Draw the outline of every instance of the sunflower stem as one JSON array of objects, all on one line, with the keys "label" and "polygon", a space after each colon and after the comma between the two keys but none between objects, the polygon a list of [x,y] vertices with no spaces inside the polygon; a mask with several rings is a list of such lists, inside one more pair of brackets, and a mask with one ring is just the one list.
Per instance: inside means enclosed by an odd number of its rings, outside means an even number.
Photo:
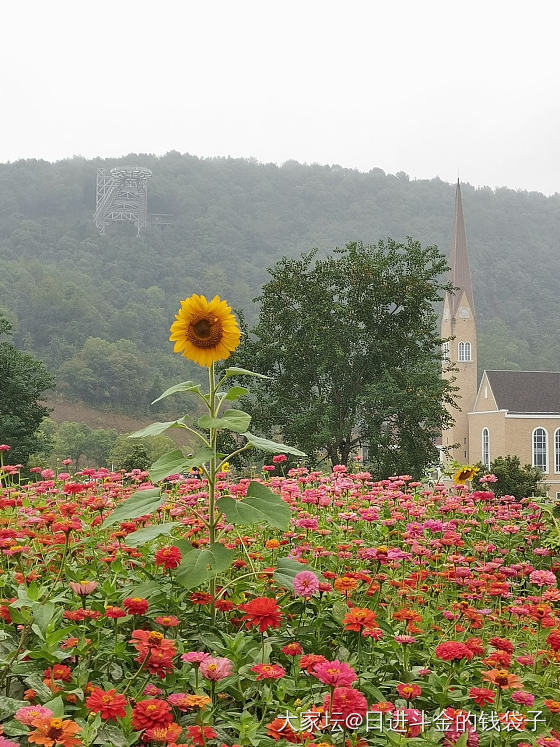
[{"label": "sunflower stem", "polygon": [[[210,436],[209,435],[210,447],[213,452],[210,462],[208,474],[209,512],[208,528],[209,530],[209,544],[211,549],[215,541],[215,529],[216,525],[215,514],[215,489],[216,463],[217,459],[216,454],[216,429],[211,427],[209,430]],[[216,389],[214,364],[213,362],[209,368],[209,400],[210,418],[216,417],[215,403],[216,397]],[[215,622],[215,617],[216,613],[215,604],[215,599],[216,589],[215,578],[210,578],[210,593],[212,598],[211,605],[211,612],[212,626]]]}]

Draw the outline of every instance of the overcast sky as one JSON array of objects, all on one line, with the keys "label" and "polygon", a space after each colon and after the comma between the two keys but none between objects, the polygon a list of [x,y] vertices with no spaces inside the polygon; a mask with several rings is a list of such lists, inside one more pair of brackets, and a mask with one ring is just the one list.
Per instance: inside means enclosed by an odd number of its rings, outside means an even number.
[{"label": "overcast sky", "polygon": [[404,171],[414,178],[460,179],[475,185],[504,186],[552,193],[560,191],[560,4],[555,0],[467,0],[463,2],[426,0],[133,0],[5,0],[1,3],[2,41],[0,48],[1,79],[0,162],[32,157],[54,160],[73,156],[115,156],[135,152],[163,154],[171,149],[200,156],[240,156],[281,163],[290,159],[391,172]]}]

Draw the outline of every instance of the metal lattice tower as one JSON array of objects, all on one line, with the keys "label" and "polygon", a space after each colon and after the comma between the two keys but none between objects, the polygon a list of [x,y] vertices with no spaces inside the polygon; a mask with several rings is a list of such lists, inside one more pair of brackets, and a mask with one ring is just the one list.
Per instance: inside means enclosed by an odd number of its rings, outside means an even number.
[{"label": "metal lattice tower", "polygon": [[97,168],[96,202],[95,223],[100,233],[104,234],[108,223],[132,222],[136,225],[138,236],[145,231],[147,222],[147,181],[152,176],[152,172],[146,168],[131,166],[112,168],[109,172],[103,168]]}]

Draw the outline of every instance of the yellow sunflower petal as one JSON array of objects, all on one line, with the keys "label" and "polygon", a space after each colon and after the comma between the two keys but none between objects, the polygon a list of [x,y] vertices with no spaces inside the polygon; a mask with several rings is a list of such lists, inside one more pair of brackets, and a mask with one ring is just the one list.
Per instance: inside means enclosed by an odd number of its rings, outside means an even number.
[{"label": "yellow sunflower petal", "polygon": [[240,343],[241,332],[227,302],[215,296],[209,303],[205,297],[195,294],[182,301],[180,308],[170,328],[171,333],[169,340],[174,342],[174,352],[178,353],[202,366],[210,367],[215,361],[227,359]]}]

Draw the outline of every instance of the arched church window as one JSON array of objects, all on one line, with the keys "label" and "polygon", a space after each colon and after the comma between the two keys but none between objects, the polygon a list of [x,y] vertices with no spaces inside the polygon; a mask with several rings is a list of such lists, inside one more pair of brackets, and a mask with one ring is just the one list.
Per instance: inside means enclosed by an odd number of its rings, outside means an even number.
[{"label": "arched church window", "polygon": [[442,345],[442,357],[445,362],[449,361],[450,355],[450,347],[449,342],[444,342]]},{"label": "arched church window", "polygon": [[560,474],[560,427],[555,432],[554,440],[555,446],[555,472]]},{"label": "arched church window", "polygon": [[460,342],[458,346],[458,362],[471,362],[471,342]]},{"label": "arched church window", "polygon": [[533,466],[538,468],[545,473],[548,471],[547,466],[547,433],[544,428],[538,427],[533,430],[532,441]]},{"label": "arched church window", "polygon": [[485,467],[490,468],[490,461],[489,438],[489,429],[485,427],[482,430],[482,461]]}]

